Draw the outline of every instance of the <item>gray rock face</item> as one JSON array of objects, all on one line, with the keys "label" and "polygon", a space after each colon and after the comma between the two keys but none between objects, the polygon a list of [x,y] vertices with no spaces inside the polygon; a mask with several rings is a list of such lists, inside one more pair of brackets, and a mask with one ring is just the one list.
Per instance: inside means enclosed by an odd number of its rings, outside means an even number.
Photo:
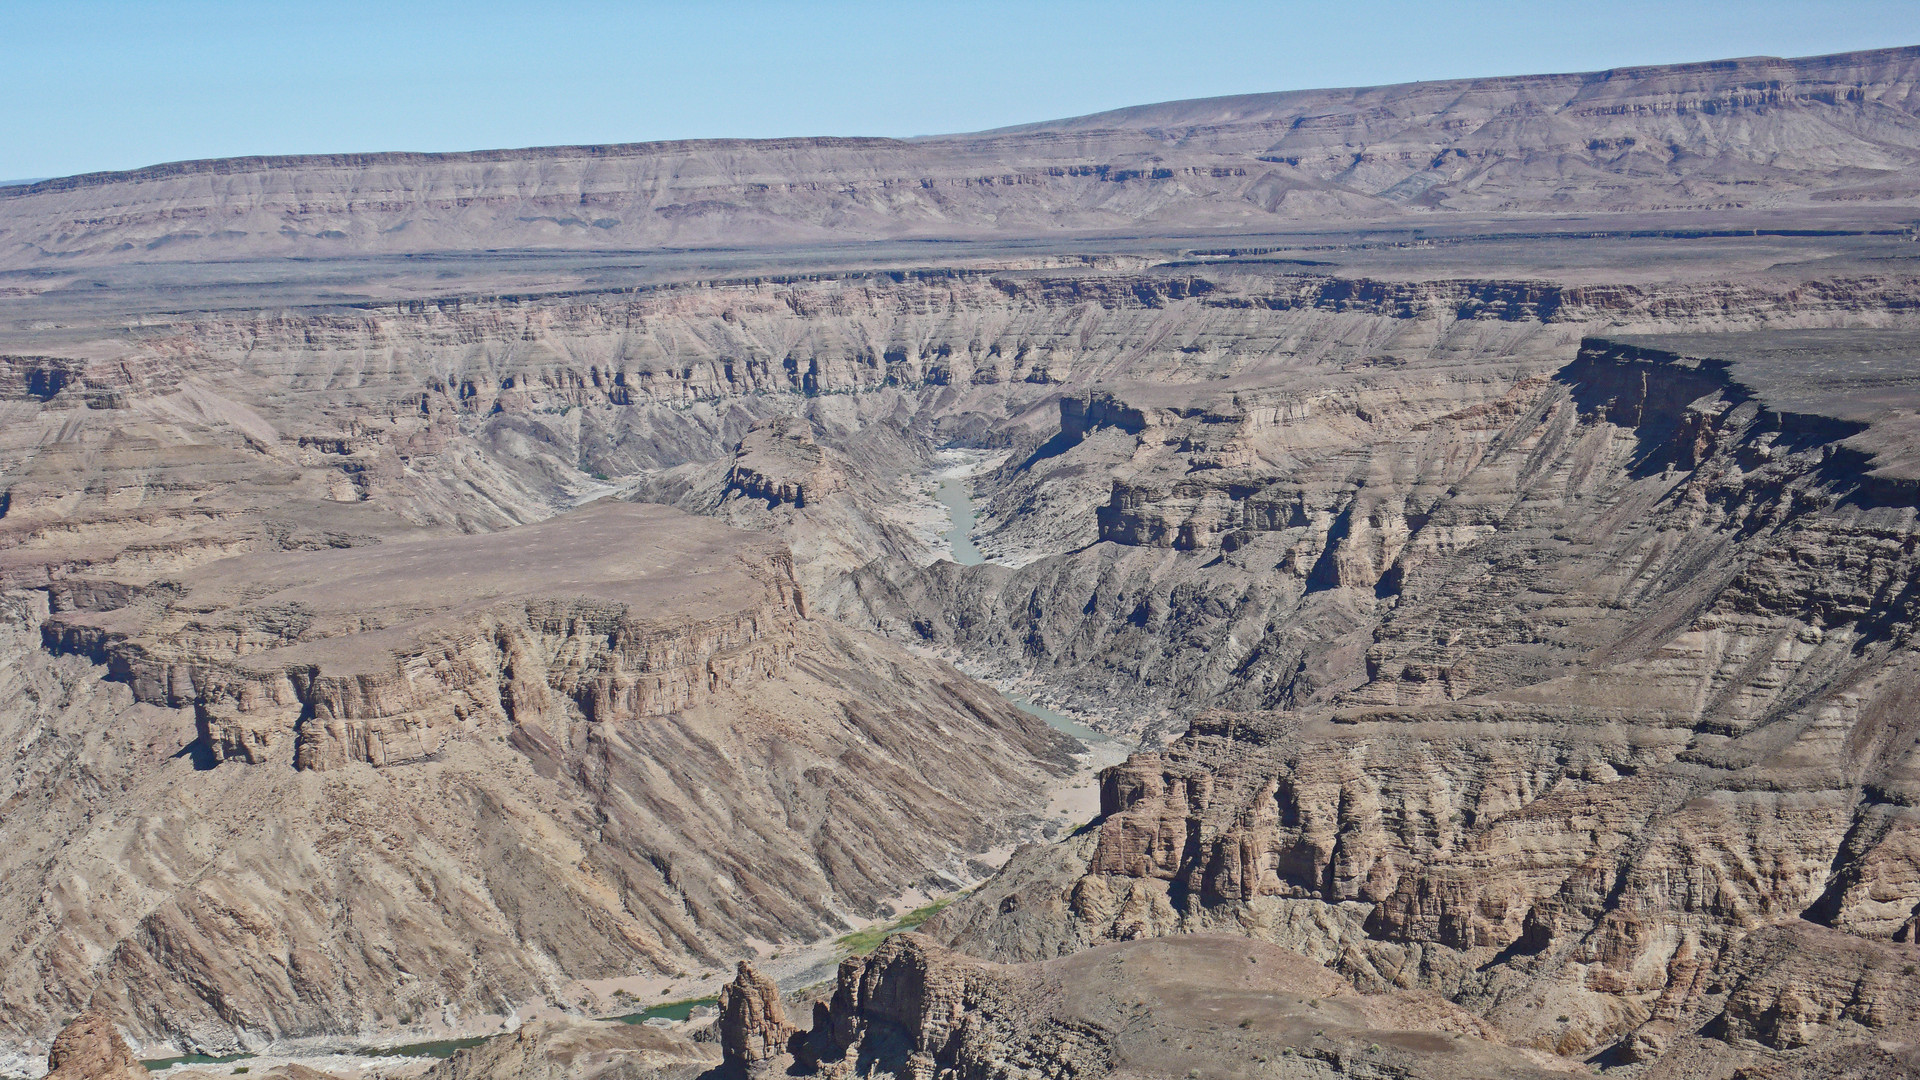
[{"label": "gray rock face", "polygon": [[311,257],[497,248],[621,249],[937,237],[1030,236],[1037,232],[1244,230],[1301,221],[1432,220],[1438,211],[1508,214],[1835,206],[1861,202],[1911,205],[1918,194],[1910,176],[1920,149],[1914,90],[1920,55],[1912,47],[1793,60],[1759,58],[1580,74],[1467,80],[1177,102],[997,131],[913,140],[841,139],[706,141],[435,155],[381,154],[191,162],[0,189],[0,266],[301,255]]}]

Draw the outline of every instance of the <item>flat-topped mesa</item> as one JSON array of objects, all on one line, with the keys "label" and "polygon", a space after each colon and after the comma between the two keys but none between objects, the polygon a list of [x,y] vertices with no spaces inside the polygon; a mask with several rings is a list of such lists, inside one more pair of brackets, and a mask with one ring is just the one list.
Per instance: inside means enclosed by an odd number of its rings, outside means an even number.
[{"label": "flat-topped mesa", "polygon": [[401,153],[242,158],[178,163],[0,188],[0,266],[25,266],[439,252],[473,247],[632,251],[653,248],[1044,236],[1051,233],[1264,231],[1265,223],[1416,220],[1441,215],[1775,207],[1800,210],[1911,197],[1898,171],[1914,152],[1915,49],[1889,49],[1792,60],[1766,57],[1595,72],[1301,91],[1172,102],[992,131],[915,139],[795,138],[533,148],[444,154]]},{"label": "flat-topped mesa", "polygon": [[788,505],[798,509],[846,487],[845,475],[829,457],[828,451],[814,440],[810,423],[804,418],[783,416],[755,425],[742,440],[735,453],[727,479],[727,488],[751,498],[766,500],[770,507]]},{"label": "flat-topped mesa", "polygon": [[217,760],[293,760],[299,768],[330,769],[356,760],[384,766],[426,757],[461,727],[486,720],[525,725],[571,710],[597,722],[673,713],[740,682],[776,677],[788,669],[794,622],[807,614],[789,554],[779,543],[660,507],[606,502],[542,523],[489,535],[409,537],[342,551],[256,554],[213,564],[164,590],[143,590],[136,601],[98,611],[121,594],[107,588],[85,591],[96,604],[55,614],[42,628],[50,649],[91,655],[132,687],[138,701],[196,709],[201,743]]}]

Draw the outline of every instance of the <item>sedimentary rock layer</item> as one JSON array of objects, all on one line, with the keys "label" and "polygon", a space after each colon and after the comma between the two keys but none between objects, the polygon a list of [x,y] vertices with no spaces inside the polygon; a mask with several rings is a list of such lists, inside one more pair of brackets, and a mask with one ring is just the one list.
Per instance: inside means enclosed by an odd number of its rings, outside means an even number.
[{"label": "sedimentary rock layer", "polygon": [[[1376,254],[1378,273],[1226,255],[1048,269],[958,267],[612,291],[148,316],[10,329],[0,396],[0,573],[6,592],[5,733],[21,752],[6,782],[0,920],[10,1030],[26,1044],[92,999],[135,1036],[228,1047],[241,1036],[396,1031],[552,996],[576,976],[687,970],[836,930],[909,887],[939,891],[984,872],[966,854],[1020,835],[1062,748],[957,671],[866,635],[873,627],[1170,737],[1203,705],[1229,709],[1109,777],[1109,814],[1095,829],[1035,852],[935,929],[977,951],[1019,961],[1195,927],[1273,938],[1365,988],[1441,991],[1534,1049],[1764,1067],[1899,1041],[1913,904],[1903,809],[1911,512],[1900,412],[1861,406],[1903,391],[1900,356],[1857,335],[1684,340],[1672,333],[1914,325],[1910,243],[1750,238],[1663,246],[1652,269],[1557,263],[1500,274],[1441,269],[1520,244]],[[971,451],[987,566],[946,563],[927,473],[944,448]],[[1865,359],[1844,409],[1767,376],[1771,356]],[[678,506],[758,534],[652,508],[593,503],[609,495]],[[717,571],[655,593],[640,586],[687,564]]]},{"label": "sedimentary rock layer", "polygon": [[[1908,962],[1920,896],[1910,842],[1915,522],[1903,437],[1916,337],[1861,331],[1588,340],[1572,362],[1516,409],[1434,502],[1352,521],[1338,542],[1378,545],[1385,521],[1401,530],[1385,557],[1363,562],[1330,546],[1322,590],[1382,601],[1368,635],[1312,709],[1202,716],[1172,745],[1106,772],[1098,827],[1064,847],[1025,852],[996,882],[929,928],[984,956],[1034,960],[1104,942],[1226,926],[1306,953],[1366,987],[1434,986],[1528,1044],[1570,1055],[1609,1050],[1619,1061],[1660,1061],[1677,1046],[1731,1065],[1752,1056],[1912,1038],[1917,1013],[1888,978]],[[1406,497],[1389,482],[1365,491],[1374,504]],[[1826,978],[1792,966],[1817,952]],[[1220,559],[1260,550],[1257,535]],[[1259,533],[1251,506],[1235,524]]]},{"label": "sedimentary rock layer", "polygon": [[329,770],[357,760],[384,766],[428,757],[471,722],[502,721],[536,728],[571,709],[592,722],[666,716],[704,704],[716,693],[787,674],[804,606],[788,553],[779,545],[658,507],[605,502],[536,525],[482,536],[389,536],[385,542],[323,552],[261,554],[214,562],[176,580],[119,593],[67,578],[55,592],[58,609],[41,627],[50,651],[87,655],[130,686],[137,702],[196,711],[202,750],[216,760],[291,760],[300,768]]},{"label": "sedimentary rock layer", "polygon": [[981,1077],[1041,1074],[1089,1077],[1226,1076],[1328,1077],[1353,1074],[1384,1077],[1546,1076],[1569,1070],[1570,1063],[1548,1054],[1507,1048],[1496,1031],[1434,995],[1398,992],[1362,996],[1336,975],[1294,953],[1245,938],[1186,936],[1097,947],[1068,958],[1033,964],[999,965],[952,952],[915,933],[891,937],[870,958],[845,960],[830,998],[817,1004],[813,1029],[791,1040],[802,1066],[825,1076],[859,1075],[871,1067],[891,1075]]},{"label": "sedimentary rock layer", "polygon": [[948,888],[974,874],[967,857],[1016,834],[1050,778],[1070,769],[1069,742],[947,666],[809,617],[781,544],[657,506],[604,502],[525,528],[472,536],[399,528],[336,551],[259,551],[161,582],[63,580],[55,590],[8,594],[6,732],[20,746],[4,815],[7,1024],[24,1036],[83,1000],[142,1037],[218,1048],[253,1039],[412,1026],[429,1016],[468,1024],[559,993],[572,980],[703,968],[751,940],[807,939],[842,927],[908,887]]},{"label": "sedimentary rock layer", "polygon": [[525,248],[601,249],[911,237],[1026,236],[1044,232],[1246,230],[1285,221],[1432,218],[1436,209],[1490,213],[1708,209],[1912,202],[1920,131],[1913,94],[1920,53],[1905,48],[1793,60],[1758,58],[1582,74],[1466,80],[1176,102],[1000,131],[919,139],[726,140],[438,154],[368,154],[191,162],[0,189],[0,266]]}]

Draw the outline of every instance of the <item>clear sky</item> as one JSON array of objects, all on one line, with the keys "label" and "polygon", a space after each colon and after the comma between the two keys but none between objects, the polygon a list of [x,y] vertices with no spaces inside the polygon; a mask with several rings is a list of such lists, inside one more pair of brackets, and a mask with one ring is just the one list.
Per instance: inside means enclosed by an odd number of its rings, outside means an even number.
[{"label": "clear sky", "polygon": [[1920,0],[1579,0],[1240,2],[1236,0],[813,3],[737,0],[680,3],[370,2],[0,0],[0,179],[54,176],[195,158],[309,152],[464,149],[705,137],[835,134],[906,135],[972,130],[1179,98],[1441,78],[1566,71],[1762,54],[1792,56],[1920,43]]}]

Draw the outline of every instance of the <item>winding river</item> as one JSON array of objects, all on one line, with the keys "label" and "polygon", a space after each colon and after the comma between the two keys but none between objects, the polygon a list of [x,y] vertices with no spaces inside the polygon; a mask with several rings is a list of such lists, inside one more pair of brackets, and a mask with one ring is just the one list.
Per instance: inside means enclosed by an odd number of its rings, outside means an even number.
[{"label": "winding river", "polygon": [[[952,561],[963,566],[983,565],[987,560],[972,541],[971,535],[977,520],[968,478],[957,476],[940,476],[936,490],[936,497],[949,511],[952,526],[943,534],[950,544]],[[1017,707],[1043,720],[1052,727],[1089,744],[1107,741],[1107,736],[1058,712],[1034,704],[1020,697],[1002,691],[1002,696]]]},{"label": "winding river", "polygon": [[940,477],[935,497],[948,509],[952,523],[951,528],[944,534],[949,542],[953,561],[963,566],[982,565],[986,560],[970,537],[976,521],[968,479],[960,477]]},{"label": "winding river", "polygon": [[[968,479],[957,476],[939,477],[935,497],[948,509],[952,526],[943,534],[950,543],[953,561],[966,567],[984,564],[987,560],[970,538],[977,520]],[[353,1057],[448,1057],[457,1049],[479,1044],[492,1036],[473,1036],[384,1047],[362,1046],[340,1051]],[[1021,697],[1002,691],[1002,696],[1013,705],[1090,746],[1109,742],[1109,737],[1059,712],[1032,703]],[[250,1060],[257,1056],[249,1052],[223,1056],[187,1055],[144,1061],[148,1070],[161,1071],[177,1065],[225,1064]],[[709,1003],[711,999],[703,998],[668,1004],[625,1016],[610,1018],[636,1024],[655,1017],[684,1021],[693,1005]]]}]

